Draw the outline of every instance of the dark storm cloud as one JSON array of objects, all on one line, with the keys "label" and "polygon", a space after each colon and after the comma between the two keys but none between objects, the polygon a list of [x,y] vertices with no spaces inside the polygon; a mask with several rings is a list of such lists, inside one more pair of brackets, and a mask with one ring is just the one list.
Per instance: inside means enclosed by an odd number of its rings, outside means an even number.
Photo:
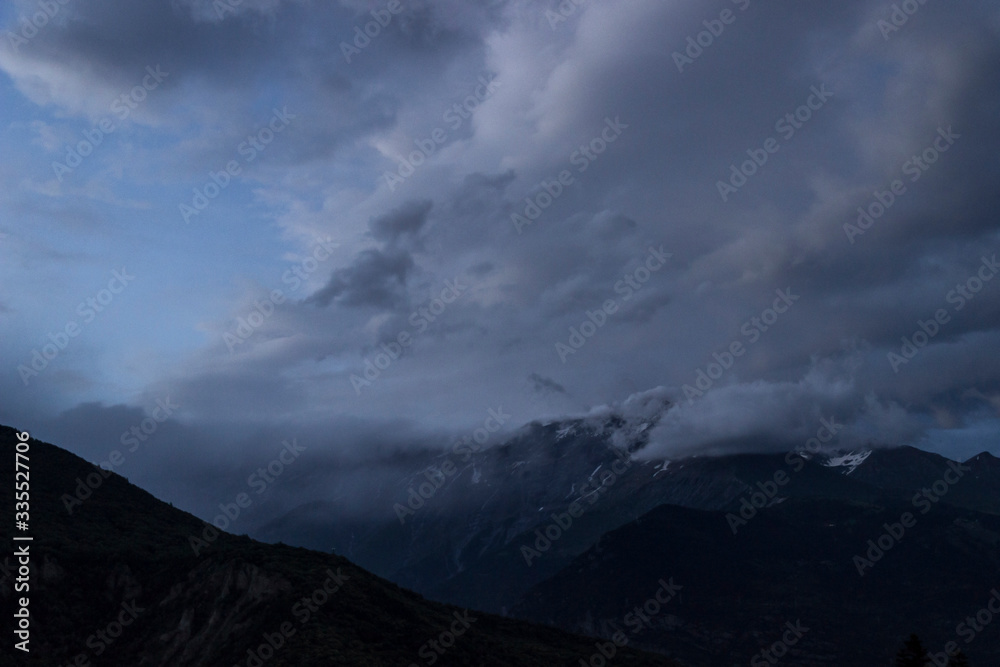
[{"label": "dark storm cloud", "polygon": [[[492,2],[473,9],[460,2],[410,2],[351,63],[344,56],[342,44],[354,41],[354,28],[373,20],[371,3],[338,2],[309,3],[298,0],[268,0],[235,4],[226,2],[139,0],[132,2],[113,0],[100,3],[71,3],[61,7],[57,21],[50,22],[24,48],[6,50],[0,61],[22,90],[40,105],[58,104],[97,118],[108,115],[110,101],[135,86],[150,65],[169,73],[157,91],[132,114],[131,121],[170,127],[183,139],[167,164],[177,175],[214,168],[230,159],[236,146],[266,120],[276,99],[299,117],[292,132],[268,152],[273,164],[300,164],[328,158],[353,146],[358,139],[393,128],[401,101],[431,89],[422,73],[445,66],[452,59],[479,49],[484,35],[500,21],[504,3]],[[253,105],[233,104],[240,99],[254,99]],[[263,108],[252,114],[250,106]]]},{"label": "dark storm cloud", "polygon": [[60,10],[64,22],[47,26],[24,50],[23,57],[41,60],[67,60],[71,68],[79,68],[86,78],[108,80],[119,85],[125,85],[148,65],[160,64],[172,74],[163,84],[169,88],[177,87],[183,79],[196,76],[209,76],[225,86],[226,81],[259,80],[264,74],[269,52],[273,52],[276,40],[259,30],[267,22],[259,16],[256,21],[244,20],[216,24],[200,23],[176,3],[143,0],[138,2],[111,2],[71,4]]},{"label": "dark storm cloud", "polygon": [[[183,303],[176,320],[178,340],[208,332],[211,341],[162,372],[150,373],[141,408],[121,406],[119,396],[84,404],[54,420],[61,438],[89,432],[94,442],[111,440],[168,391],[185,406],[178,423],[164,430],[163,470],[196,469],[199,480],[225,471],[227,453],[248,466],[288,433],[306,433],[328,456],[365,459],[367,441],[381,451],[432,446],[436,433],[482,422],[481,411],[502,402],[520,424],[568,405],[612,405],[628,392],[645,413],[671,401],[647,453],[660,456],[790,448],[813,435],[823,417],[840,421],[843,446],[918,443],[935,430],[981,434],[1000,409],[1000,279],[988,283],[959,310],[947,297],[1000,249],[1000,131],[1000,16],[994,2],[925,3],[901,30],[884,39],[876,22],[889,16],[892,4],[876,0],[680,4],[648,0],[584,3],[568,21],[550,27],[543,11],[555,2],[413,2],[348,63],[341,49],[374,8],[367,0],[315,3],[244,0],[239,10],[216,18],[209,2],[115,2],[66,4],[65,22],[52,24],[18,54],[4,54],[0,65],[36,106],[78,116],[106,113],[106,95],[134,84],[135,74],[158,62],[171,72],[162,92],[137,111],[137,120],[160,133],[133,153],[111,159],[104,189],[151,197],[150,229],[157,230],[156,210],[177,207],[147,194],[148,182],[190,191],[188,180],[218,169],[278,101],[299,117],[252,169],[254,193],[235,213],[267,222],[245,233],[310,240],[329,234],[343,245],[232,355],[219,340],[246,312],[214,288],[250,271],[207,226],[178,242],[158,244],[158,233],[102,246],[102,254],[117,257],[141,245],[161,246],[172,266],[199,266],[199,282],[184,289],[206,293],[211,306]],[[28,415],[39,421],[65,404],[113,383],[96,381],[112,371],[79,365],[0,406],[5,419]],[[359,396],[348,380],[401,332],[417,333],[410,316],[439,296],[447,280],[468,286],[420,334]],[[101,218],[97,203],[73,204],[45,184],[20,192],[23,174],[10,172],[3,182],[19,194],[4,210],[40,218]],[[726,5],[737,19],[679,73],[675,56]],[[894,369],[888,359],[940,308],[951,318],[910,361]],[[250,304],[310,251],[295,248],[253,276],[244,301]],[[561,360],[556,348],[610,299],[618,307],[572,356]],[[724,202],[718,188],[773,136],[781,146]],[[736,341],[747,350],[691,404],[684,392]],[[437,128],[445,137],[394,191],[383,184]],[[452,126],[441,114],[468,97],[485,73],[500,87]],[[861,235],[844,231],[899,179],[906,189]],[[636,291],[616,289],[646,259],[651,245],[673,256]],[[818,88],[833,93],[789,137],[775,125],[808,102]],[[913,181],[912,161],[949,128],[960,137]],[[36,315],[29,328],[10,331],[26,351],[43,339],[50,320]],[[520,234],[510,219],[543,192],[551,200]],[[593,159],[580,157],[610,123],[624,127]],[[50,132],[57,147],[79,137],[52,118],[35,133]],[[777,289],[800,296],[788,312],[768,320]],[[123,354],[115,380],[131,387],[139,354]],[[200,243],[215,243],[207,260],[185,254]],[[158,483],[183,495],[196,485],[163,479]],[[4,292],[0,298],[21,316],[27,304]],[[573,181],[557,190],[552,181],[565,169]],[[17,284],[43,301],[46,288]],[[80,183],[79,198],[102,188]]]},{"label": "dark storm cloud", "polygon": [[381,243],[382,247],[367,249],[358,253],[351,266],[335,270],[327,285],[309,297],[307,301],[325,307],[335,302],[341,305],[355,307],[367,306],[389,310],[409,303],[407,279],[414,273],[416,266],[411,252],[422,250],[421,234],[426,225],[433,203],[427,200],[409,202],[381,216],[373,218],[369,223],[370,236]]},{"label": "dark storm cloud", "polygon": [[[211,76],[221,85],[248,85],[238,75],[248,75],[253,80],[288,72],[290,56],[301,49],[301,38],[325,36],[309,45],[313,57],[331,55],[330,65],[339,61],[341,71],[349,71],[340,44],[354,39],[353,27],[372,20],[367,3],[352,11],[347,2],[309,3],[296,0],[240,3],[192,1],[164,2],[157,0],[111,0],[106,2],[73,4],[60,8],[60,22],[47,26],[31,44],[32,49],[50,57],[74,56],[83,60],[100,75],[166,60],[178,70],[180,77]],[[494,2],[480,8],[454,11],[462,2],[409,2],[401,17],[389,23],[375,40],[380,50],[447,55],[470,46],[498,19],[504,3]],[[389,63],[383,56],[366,59],[385,68]],[[218,5],[226,9],[219,16]]]},{"label": "dark storm cloud", "polygon": [[385,309],[390,309],[407,302],[406,282],[415,265],[412,257],[407,251],[371,249],[360,252],[351,267],[335,271],[328,284],[309,298],[309,302],[322,306],[327,306],[334,302],[345,306],[362,307],[367,306]]},{"label": "dark storm cloud", "polygon": [[370,226],[372,237],[390,247],[405,243],[413,247],[419,247],[419,235],[426,224],[433,203],[428,200],[410,202],[393,211],[372,220]]}]

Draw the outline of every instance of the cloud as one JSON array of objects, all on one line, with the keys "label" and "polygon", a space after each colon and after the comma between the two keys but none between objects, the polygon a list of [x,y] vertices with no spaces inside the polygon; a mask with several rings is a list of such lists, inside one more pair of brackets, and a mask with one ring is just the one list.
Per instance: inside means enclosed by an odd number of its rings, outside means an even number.
[{"label": "cloud", "polygon": [[[209,0],[111,0],[61,4],[58,16],[19,50],[0,45],[1,94],[11,110],[0,200],[5,233],[0,264],[4,330],[0,358],[13,370],[106,284],[109,267],[141,265],[134,289],[104,312],[26,392],[15,375],[3,380],[3,419],[64,428],[113,420],[103,439],[168,391],[186,406],[181,430],[202,448],[147,475],[173,490],[195,488],[169,475],[204,475],[224,469],[213,457],[265,456],[270,440],[288,430],[315,433],[361,419],[344,443],[400,428],[401,438],[369,438],[403,449],[482,422],[484,409],[501,404],[521,423],[583,405],[628,412],[635,423],[662,414],[648,451],[670,456],[790,448],[815,432],[820,417],[843,421],[842,443],[963,443],[995,431],[995,397],[1000,395],[998,280],[989,283],[959,310],[947,297],[999,249],[998,204],[1000,13],[994,3],[927,4],[888,40],[877,29],[887,4],[873,0],[778,5],[753,2],[681,73],[674,58],[719,6],[646,0],[585,3],[554,29],[545,16],[558,2],[413,0],[348,63],[341,49],[377,8],[367,1],[246,0],[219,18]],[[63,183],[51,167],[108,115],[110,104],[158,64],[171,73]],[[689,406],[681,388],[736,341],[747,347],[719,384]],[[242,169],[190,226],[179,224],[178,208],[234,158]],[[414,341],[361,396],[349,378],[403,331]],[[896,373],[886,357],[942,307],[952,319]],[[275,289],[287,296],[232,353],[222,339]],[[285,106],[297,118],[250,162],[237,148]],[[617,309],[564,364],[555,347],[611,300]],[[773,136],[781,146],[724,202],[717,189]],[[906,188],[853,244],[844,229],[889,190],[894,179]],[[790,136],[775,127],[824,84],[834,95]],[[623,289],[652,246],[673,255],[638,291]],[[392,191],[382,177],[429,140],[435,149]],[[948,126],[961,137],[924,169],[914,163]],[[802,297],[773,323],[767,314],[778,288]],[[520,234],[510,218],[532,201],[546,204]],[[463,108],[482,76],[500,83],[489,98]],[[434,303],[448,281],[468,285],[444,310]],[[340,243],[324,261],[312,255],[317,236]],[[601,134],[614,119],[626,126],[612,143]]]},{"label": "cloud", "polygon": [[765,452],[781,452],[803,447],[826,424],[837,424],[842,427],[828,446],[830,450],[864,447],[889,447],[915,443],[924,435],[931,422],[925,416],[909,413],[896,403],[882,403],[871,393],[865,394],[852,377],[858,358],[846,358],[837,363],[817,364],[798,380],[735,382],[716,388],[693,400],[679,389],[673,392],[674,401],[651,432],[649,445],[641,452],[640,457],[676,459],[694,455],[716,456],[750,451]]},{"label": "cloud", "polygon": [[382,247],[364,250],[358,253],[351,266],[334,271],[326,286],[309,297],[307,301],[323,307],[335,302],[341,305],[352,307],[371,307],[388,310],[408,304],[410,300],[407,289],[407,280],[417,267],[410,251],[421,249],[420,233],[426,224],[433,202],[426,200],[408,203],[384,215],[372,219],[369,224],[370,235],[381,243]]},{"label": "cloud", "polygon": [[419,234],[426,225],[433,203],[428,200],[410,202],[393,211],[372,220],[370,226],[372,237],[390,247],[395,247],[405,243],[416,249],[420,249]]},{"label": "cloud", "polygon": [[533,373],[528,376],[528,379],[532,384],[533,389],[540,393],[544,393],[548,392],[567,395],[568,393],[565,387],[564,387],[554,380],[541,376],[537,373]]},{"label": "cloud", "polygon": [[399,306],[407,301],[405,289],[407,277],[414,267],[414,262],[410,254],[404,251],[385,251],[373,249],[360,252],[353,266],[335,271],[328,284],[310,297],[308,301],[321,306],[329,306],[333,301],[346,306],[359,307],[367,306],[384,309],[389,309]]}]

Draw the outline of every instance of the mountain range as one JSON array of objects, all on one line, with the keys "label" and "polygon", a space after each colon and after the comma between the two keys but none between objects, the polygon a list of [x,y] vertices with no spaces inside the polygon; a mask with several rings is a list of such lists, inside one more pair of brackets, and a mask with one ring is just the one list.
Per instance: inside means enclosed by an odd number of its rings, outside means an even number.
[{"label": "mountain range", "polygon": [[[13,522],[4,523],[4,543],[15,545],[1,560],[0,596],[5,607],[0,664],[37,666],[188,667],[363,665],[571,665],[595,652],[595,640],[542,626],[428,601],[360,568],[340,556],[283,545],[270,545],[216,531],[204,522],[157,499],[113,472],[105,471],[60,448],[34,439],[29,441],[29,541],[14,541]],[[15,430],[0,426],[3,483],[0,492],[4,507],[14,508]],[[625,647],[616,650],[616,662],[637,667],[672,667],[675,662]],[[25,597],[30,615],[26,651],[14,648],[15,607]],[[70,514],[63,498],[93,475],[102,480]],[[19,570],[19,559],[27,558],[27,575]],[[28,556],[15,556],[15,549],[26,549]]]},{"label": "mountain range", "polygon": [[[660,460],[643,455],[662,411],[642,418],[614,414],[527,425],[499,445],[431,454],[397,483],[373,486],[353,503],[385,510],[346,514],[335,501],[317,500],[301,504],[246,536],[231,536],[58,447],[32,440],[32,521],[38,536],[32,547],[32,655],[18,664],[71,665],[273,665],[590,664],[722,666],[741,665],[886,665],[909,634],[916,631],[941,657],[948,642],[959,644],[975,665],[997,664],[1000,640],[976,619],[1000,584],[1000,460],[985,452],[963,463],[910,447],[837,452],[805,447],[785,452]],[[93,474],[104,479],[85,500],[67,505],[64,496]],[[128,611],[134,617],[117,641],[99,633]],[[13,601],[11,563],[6,561],[0,597]],[[0,441],[12,451],[15,431],[2,427]],[[0,494],[12,506],[14,484],[5,484]],[[3,468],[13,478],[11,455]]]},{"label": "mountain range", "polygon": [[869,448],[846,452],[804,447],[777,454],[747,454],[665,460],[643,457],[649,434],[662,411],[640,420],[618,415],[529,424],[501,445],[472,452],[440,454],[397,484],[372,489],[363,504],[386,507],[382,514],[331,520],[340,514],[334,502],[305,503],[257,530],[257,537],[337,551],[381,576],[433,599],[606,638],[623,629],[628,611],[649,598],[664,580],[684,589],[631,643],[695,665],[744,665],[782,636],[784,624],[800,621],[811,629],[789,651],[785,663],[805,665],[886,664],[911,631],[920,633],[931,647],[958,640],[975,664],[997,664],[1000,643],[984,632],[966,647],[957,626],[981,609],[1000,582],[1000,460],[985,452],[963,463],[911,447]]}]

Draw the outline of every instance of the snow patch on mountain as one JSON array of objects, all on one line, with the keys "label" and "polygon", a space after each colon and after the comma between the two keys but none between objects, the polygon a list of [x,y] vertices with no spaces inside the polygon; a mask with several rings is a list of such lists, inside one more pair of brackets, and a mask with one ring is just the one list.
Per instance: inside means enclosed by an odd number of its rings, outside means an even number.
[{"label": "snow patch on mountain", "polygon": [[571,435],[575,432],[576,427],[576,423],[570,423],[557,431],[556,438],[557,441],[561,440]]},{"label": "snow patch on mountain", "polygon": [[859,452],[853,452],[828,459],[823,465],[827,467],[842,467],[846,468],[842,474],[849,475],[871,455],[871,449]]}]

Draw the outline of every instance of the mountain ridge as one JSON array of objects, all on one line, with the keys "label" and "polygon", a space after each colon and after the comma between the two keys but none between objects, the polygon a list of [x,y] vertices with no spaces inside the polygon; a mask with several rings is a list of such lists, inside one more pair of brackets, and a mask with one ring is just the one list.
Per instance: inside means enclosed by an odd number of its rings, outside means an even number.
[{"label": "mountain ridge", "polygon": [[[32,439],[30,445],[31,558],[29,592],[31,617],[29,653],[25,655],[6,642],[0,656],[23,665],[127,665],[139,667],[229,667],[263,662],[280,667],[338,664],[355,665],[425,664],[431,656],[440,665],[544,665],[573,662],[594,652],[594,640],[557,630],[432,602],[365,571],[340,556],[283,545],[269,545],[220,532],[195,556],[191,538],[205,535],[206,523],[161,501],[109,470],[105,478],[93,465],[63,449]],[[6,482],[0,488],[0,499],[12,507],[15,430],[0,426],[0,444],[8,454],[1,464]],[[70,515],[60,499],[90,474],[104,480]],[[624,665],[671,667],[668,659],[623,648],[618,654]],[[13,607],[13,577],[0,579],[0,598]],[[5,615],[3,626],[11,637],[13,615]],[[450,637],[449,649],[442,651],[439,637]],[[3,527],[4,538],[13,538],[11,527]]]}]

